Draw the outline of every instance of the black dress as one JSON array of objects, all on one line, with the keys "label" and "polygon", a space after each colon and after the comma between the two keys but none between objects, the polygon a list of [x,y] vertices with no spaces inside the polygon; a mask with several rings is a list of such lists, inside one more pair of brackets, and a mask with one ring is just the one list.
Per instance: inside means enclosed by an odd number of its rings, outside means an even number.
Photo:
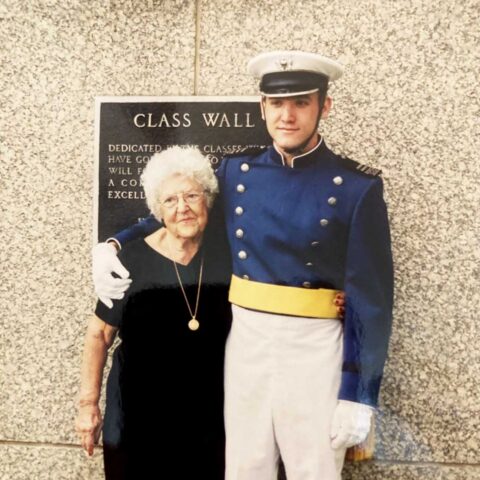
[{"label": "black dress", "polygon": [[225,248],[218,248],[219,243],[212,239],[204,241],[204,245],[187,266],[177,265],[192,311],[195,305],[201,261],[204,257],[203,277],[197,316],[200,326],[196,332],[187,328],[190,315],[177,279],[173,263],[153,249],[141,238],[126,245],[119,254],[119,258],[130,272],[132,284],[123,300],[115,302],[111,311],[98,301],[95,313],[104,321],[119,328],[121,342],[115,351],[107,385],[106,407],[103,430],[104,462],[106,479],[174,478],[178,480],[196,479],[221,480],[224,476],[223,377],[224,348],[231,321],[231,309],[227,298],[230,275],[230,262]]}]

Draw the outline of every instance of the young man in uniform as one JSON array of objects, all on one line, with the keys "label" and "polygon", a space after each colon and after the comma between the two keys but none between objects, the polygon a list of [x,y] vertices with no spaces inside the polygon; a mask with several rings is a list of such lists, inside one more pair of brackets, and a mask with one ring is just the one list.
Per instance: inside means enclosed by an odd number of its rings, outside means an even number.
[{"label": "young man in uniform", "polygon": [[[283,459],[288,480],[340,480],[346,448],[364,440],[369,432],[372,412],[377,403],[390,332],[393,295],[393,276],[389,229],[380,172],[334,154],[318,133],[319,120],[327,118],[333,102],[327,94],[328,83],[339,78],[343,71],[341,65],[331,59],[311,53],[281,51],[262,54],[250,60],[248,72],[260,79],[261,109],[274,145],[256,154],[226,157],[217,171],[233,262],[233,273],[230,292],[233,314],[233,322],[226,350],[225,380],[226,480],[276,480],[279,456]],[[110,272],[115,269],[125,277],[109,247],[102,245],[94,250],[94,273],[99,297],[108,297],[118,285],[120,290],[129,282],[111,278]],[[346,293],[345,319],[340,322],[333,300],[340,289]],[[117,238],[121,244],[143,231],[148,233],[148,220]]]}]

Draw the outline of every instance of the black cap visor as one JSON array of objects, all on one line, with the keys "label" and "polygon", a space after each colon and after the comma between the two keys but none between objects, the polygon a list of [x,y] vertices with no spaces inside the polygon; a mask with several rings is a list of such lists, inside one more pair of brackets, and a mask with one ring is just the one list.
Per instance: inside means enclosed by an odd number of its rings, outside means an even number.
[{"label": "black cap visor", "polygon": [[319,90],[321,92],[326,92],[328,85],[328,76],[319,73],[307,71],[285,71],[281,72],[268,73],[263,76],[260,83],[260,92],[266,96],[291,96],[309,93]]}]

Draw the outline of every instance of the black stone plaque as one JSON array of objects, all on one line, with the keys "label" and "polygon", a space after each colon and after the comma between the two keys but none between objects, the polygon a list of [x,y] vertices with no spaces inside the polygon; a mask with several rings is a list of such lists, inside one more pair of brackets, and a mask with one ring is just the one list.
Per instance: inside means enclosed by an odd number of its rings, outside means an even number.
[{"label": "black stone plaque", "polygon": [[214,167],[225,154],[240,153],[246,149],[268,146],[271,142],[260,114],[259,99],[254,97],[100,97],[96,101],[96,175],[94,219],[94,239],[101,241],[149,214],[139,178],[145,165],[153,154],[174,145],[186,145],[197,146],[210,160]]}]

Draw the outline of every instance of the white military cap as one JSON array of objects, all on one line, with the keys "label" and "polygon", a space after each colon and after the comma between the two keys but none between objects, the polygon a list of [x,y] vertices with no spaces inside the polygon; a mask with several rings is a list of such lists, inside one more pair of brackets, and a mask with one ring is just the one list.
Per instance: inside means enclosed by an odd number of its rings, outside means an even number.
[{"label": "white military cap", "polygon": [[299,51],[273,51],[260,54],[250,60],[247,67],[248,73],[260,80],[260,93],[266,96],[285,97],[311,93],[327,87],[329,81],[337,80],[343,73],[343,66],[336,61],[318,54]]}]

